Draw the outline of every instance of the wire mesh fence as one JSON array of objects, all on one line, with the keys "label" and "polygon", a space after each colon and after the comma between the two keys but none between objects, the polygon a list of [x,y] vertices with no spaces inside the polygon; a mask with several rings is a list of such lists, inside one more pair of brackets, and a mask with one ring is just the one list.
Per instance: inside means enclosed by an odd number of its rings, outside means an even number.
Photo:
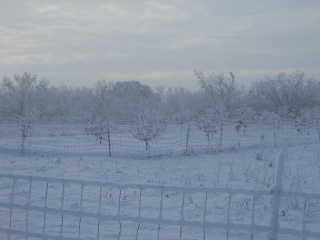
[{"label": "wire mesh fence", "polygon": [[158,136],[148,142],[135,138],[129,121],[114,122],[112,128],[103,131],[98,129],[89,133],[79,119],[74,120],[62,121],[41,122],[32,126],[25,139],[22,139],[21,126],[21,122],[9,122],[2,119],[0,122],[0,148],[20,151],[23,147],[28,151],[60,154],[95,154],[117,155],[142,156],[166,156],[204,152],[212,152],[243,147],[262,146],[260,147],[273,146],[282,146],[288,144],[295,144],[303,142],[319,142],[320,137],[319,122],[315,121],[298,126],[293,123],[283,123],[279,124],[261,123],[241,125],[233,122],[224,122],[223,125],[217,124],[216,129],[209,134],[200,130],[194,122],[182,125],[174,123],[169,123],[163,126],[164,131]]}]

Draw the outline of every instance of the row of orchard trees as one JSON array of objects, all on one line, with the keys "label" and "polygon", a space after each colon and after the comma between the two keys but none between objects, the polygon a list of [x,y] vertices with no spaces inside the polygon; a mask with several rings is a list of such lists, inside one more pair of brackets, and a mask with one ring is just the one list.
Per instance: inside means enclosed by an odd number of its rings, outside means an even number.
[{"label": "row of orchard trees", "polygon": [[284,73],[258,80],[252,83],[251,86],[245,88],[240,86],[235,80],[235,73],[229,71],[229,76],[225,76],[223,72],[206,76],[200,71],[194,71],[203,92],[211,99],[210,103],[221,106],[229,112],[236,110],[243,106],[250,107],[258,113],[266,111],[282,114],[293,114],[298,115],[302,110],[319,106],[320,102],[320,96],[319,92],[320,88],[320,82],[313,79],[306,79],[304,72],[297,70],[295,72],[288,74]]},{"label": "row of orchard trees", "polygon": [[91,111],[98,115],[111,117],[114,119],[126,119],[132,117],[133,111],[132,106],[139,104],[144,104],[151,108],[157,108],[161,102],[159,96],[148,85],[143,85],[136,81],[115,82],[99,81],[96,83],[94,88],[73,88],[68,86],[62,85],[58,87],[53,87],[49,86],[49,82],[29,73],[24,73],[21,75],[14,75],[12,78],[5,76],[2,81],[0,88],[0,118],[7,118],[11,119],[21,115],[30,109],[36,109],[41,113],[41,118],[60,119],[76,118],[81,116],[83,112]]},{"label": "row of orchard trees", "polygon": [[255,81],[249,86],[241,86],[236,80],[235,72],[223,73],[214,73],[206,77],[202,71],[194,71],[195,77],[198,81],[200,87],[199,91],[191,92],[182,87],[173,89],[169,88],[159,87],[153,90],[148,85],[144,85],[136,81],[115,82],[102,80],[97,82],[93,88],[73,88],[63,85],[59,87],[49,86],[49,82],[29,73],[25,73],[11,77],[5,76],[0,86],[0,118],[14,118],[21,115],[30,109],[37,109],[43,118],[65,119],[81,117],[83,112],[89,112],[104,118],[119,120],[133,119],[137,106],[142,106],[151,109],[155,109],[167,118],[173,118],[177,115],[188,115],[188,117],[197,117],[200,113],[212,108],[220,108],[227,112],[229,116],[235,116],[239,109],[248,107],[259,114],[266,111],[284,115],[293,115],[297,116],[307,109],[315,108],[320,105],[320,82],[313,79],[306,79],[304,73],[298,70],[289,74],[283,73]]},{"label": "row of orchard trees", "polygon": [[85,129],[88,134],[94,134],[101,141],[105,139],[109,142],[109,154],[111,154],[110,132],[113,128],[112,121],[127,120],[131,121],[131,131],[136,138],[145,142],[147,151],[150,141],[163,131],[164,119],[171,119],[182,125],[191,121],[195,122],[199,128],[204,131],[208,138],[209,146],[212,135],[219,133],[222,143],[223,125],[224,121],[234,121],[238,123],[238,130],[243,129],[245,135],[247,122],[262,121],[294,120],[298,125],[310,120],[319,119],[320,115],[320,83],[313,79],[306,79],[304,73],[298,70],[289,74],[283,73],[255,81],[251,86],[240,86],[236,79],[235,72],[223,73],[214,73],[207,76],[201,71],[194,70],[194,74],[201,88],[195,92],[191,92],[182,87],[173,89],[167,89],[160,87],[153,90],[148,86],[135,81],[112,82],[103,80],[97,82],[93,88],[73,88],[66,86],[50,87],[49,82],[27,72],[20,75],[15,75],[11,78],[6,75],[2,81],[0,91],[0,118],[6,118],[10,119],[17,118],[21,120],[22,145],[33,122],[40,118],[49,119],[58,119],[66,121],[70,118],[82,118],[86,126],[92,126]]}]

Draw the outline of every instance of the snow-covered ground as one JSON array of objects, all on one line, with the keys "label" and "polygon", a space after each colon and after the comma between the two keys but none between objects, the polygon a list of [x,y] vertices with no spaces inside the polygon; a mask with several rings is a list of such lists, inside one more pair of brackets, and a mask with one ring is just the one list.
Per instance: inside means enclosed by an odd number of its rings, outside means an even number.
[{"label": "snow-covered ground", "polygon": [[[284,228],[296,230],[302,235],[291,235],[279,234],[279,239],[302,239],[303,230],[313,232],[308,239],[320,239],[320,142],[314,129],[298,136],[295,130],[276,136],[283,141],[274,146],[272,127],[264,132],[270,139],[263,144],[259,138],[263,132],[255,131],[235,139],[227,135],[223,141],[231,144],[210,153],[196,151],[188,155],[179,154],[150,158],[144,155],[116,154],[110,157],[106,152],[75,153],[56,154],[51,150],[29,150],[27,145],[25,156],[21,156],[19,149],[0,146],[0,230],[0,239],[8,239],[6,229],[11,229],[13,233],[25,232],[26,228],[32,233],[27,239],[37,239],[43,234],[51,239],[120,239],[221,239],[251,239],[253,232],[253,239],[268,239],[272,216],[273,195],[260,196],[259,191],[269,192],[275,181],[278,154],[283,151],[286,155],[282,175],[283,191],[293,192],[292,196],[285,196],[280,199],[280,208],[279,217],[280,229]],[[26,239],[26,237],[13,234],[10,239]],[[34,176],[32,181],[28,178],[12,177],[14,176]],[[258,226],[267,227],[265,231],[260,233]],[[205,150],[207,143],[204,137],[202,144]],[[179,224],[193,225],[189,223],[194,221],[194,226],[179,226]],[[299,192],[312,194],[297,196]],[[58,134],[52,130],[51,138]],[[209,189],[221,189],[220,193]],[[257,227],[248,232],[251,226]],[[314,134],[315,138],[310,138],[310,134]],[[56,179],[66,179],[60,182]]]}]

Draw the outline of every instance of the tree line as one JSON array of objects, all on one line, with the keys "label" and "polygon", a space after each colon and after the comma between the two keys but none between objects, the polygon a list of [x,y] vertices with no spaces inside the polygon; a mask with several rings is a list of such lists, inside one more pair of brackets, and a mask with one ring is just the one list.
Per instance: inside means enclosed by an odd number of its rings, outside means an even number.
[{"label": "tree line", "polygon": [[148,109],[156,112],[166,119],[172,119],[178,122],[194,119],[200,120],[199,116],[207,115],[211,112],[219,112],[227,118],[247,119],[252,115],[259,116],[275,114],[282,117],[297,117],[306,112],[319,112],[320,102],[320,82],[313,79],[306,79],[304,72],[297,70],[291,73],[281,73],[256,80],[249,86],[243,86],[237,81],[235,72],[222,72],[206,75],[200,70],[194,70],[195,81],[198,81],[199,89],[193,93],[183,87],[170,88],[158,87],[154,89],[137,81],[126,81],[116,82],[103,80],[97,81],[93,88],[81,87],[74,88],[64,85],[57,87],[50,86],[49,82],[44,79],[39,79],[37,75],[26,72],[11,76],[4,76],[0,86],[0,118],[21,118],[28,113],[43,119],[56,119],[83,118],[84,114],[110,120],[133,120],[141,109]]}]

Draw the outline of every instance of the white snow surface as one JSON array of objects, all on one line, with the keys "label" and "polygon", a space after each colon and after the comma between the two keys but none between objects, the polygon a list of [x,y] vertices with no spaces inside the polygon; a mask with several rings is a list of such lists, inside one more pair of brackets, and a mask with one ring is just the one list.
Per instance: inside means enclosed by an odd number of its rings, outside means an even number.
[{"label": "white snow surface", "polygon": [[[196,154],[146,159],[145,156],[131,158],[130,156],[109,156],[105,153],[77,154],[32,153],[27,151],[25,156],[21,156],[19,150],[5,149],[0,148],[0,175],[11,176],[33,176],[32,187],[29,180],[17,177],[13,186],[13,178],[2,176],[0,184],[0,229],[11,229],[18,232],[11,234],[11,239],[26,239],[18,231],[24,232],[27,224],[28,231],[33,233],[27,239],[41,239],[41,233],[52,237],[48,239],[205,239],[270,239],[274,236],[269,230],[275,223],[271,223],[273,202],[271,192],[277,190],[292,193],[280,198],[278,219],[279,227],[278,239],[302,239],[303,232],[313,232],[307,239],[320,239],[320,199],[316,198],[320,192],[320,141],[305,142],[302,139],[282,146],[262,146],[254,144],[234,149],[224,149],[208,154]],[[238,224],[258,226],[250,232],[245,229],[237,228]],[[215,223],[215,228],[209,227],[204,231],[203,221]],[[280,152],[283,159],[283,168],[279,169],[277,160]],[[71,212],[64,216],[61,228],[61,208]],[[9,239],[5,230],[0,232],[0,239]],[[186,222],[194,222],[194,226],[178,226]],[[277,183],[276,172],[282,175],[282,181]],[[222,226],[235,224],[234,229],[228,230]],[[209,190],[218,188],[227,190],[215,193]],[[49,179],[64,179],[67,183],[51,181]],[[293,229],[300,233],[292,235],[290,231],[280,229]],[[259,196],[259,190],[270,194],[265,196]],[[258,232],[259,226],[265,227],[266,231]],[[76,211],[87,213],[77,216]],[[63,186],[63,207],[61,200]],[[14,203],[21,207],[14,209]],[[52,209],[45,211],[44,206]],[[103,214],[99,221],[99,212]],[[150,219],[150,223],[142,221]],[[103,216],[113,216],[108,219]],[[99,225],[99,235],[96,234]],[[165,188],[161,194],[161,187]],[[117,206],[120,200],[121,207]],[[48,178],[49,184],[44,180]],[[98,192],[102,189],[102,195]],[[79,231],[79,220],[81,227]]]}]

